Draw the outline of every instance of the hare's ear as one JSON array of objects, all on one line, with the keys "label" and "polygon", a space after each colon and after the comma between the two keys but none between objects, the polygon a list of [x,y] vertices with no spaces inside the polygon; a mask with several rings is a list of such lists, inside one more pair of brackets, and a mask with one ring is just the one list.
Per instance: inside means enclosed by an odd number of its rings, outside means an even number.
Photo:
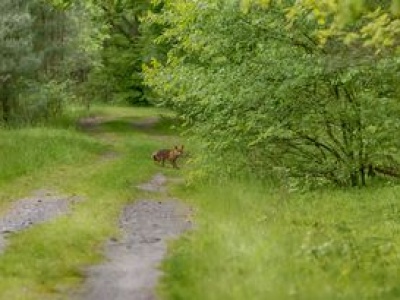
[{"label": "hare's ear", "polygon": [[184,145],[181,145],[181,150],[183,150],[184,149]]},{"label": "hare's ear", "polygon": [[175,144],[174,149],[178,149],[178,146],[176,145]]}]

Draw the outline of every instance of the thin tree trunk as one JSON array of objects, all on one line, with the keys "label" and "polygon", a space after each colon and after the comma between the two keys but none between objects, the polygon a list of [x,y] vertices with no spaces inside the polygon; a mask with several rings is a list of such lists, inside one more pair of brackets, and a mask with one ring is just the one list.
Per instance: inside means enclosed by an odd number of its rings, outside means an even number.
[{"label": "thin tree trunk", "polygon": [[9,123],[10,119],[11,111],[11,107],[10,100],[7,94],[5,96],[4,94],[1,100],[2,104],[2,117],[5,124]]},{"label": "thin tree trunk", "polygon": [[354,187],[358,186],[359,184],[358,173],[357,171],[353,171],[350,175],[351,186]]},{"label": "thin tree trunk", "polygon": [[[0,98],[2,110],[2,118],[4,123],[9,123],[11,115],[11,101],[10,94],[9,83],[4,81],[3,82],[3,83],[0,90]],[[7,81],[9,78],[8,76]]]},{"label": "thin tree trunk", "polygon": [[366,180],[365,167],[363,164],[360,169],[360,173],[361,181],[362,186],[366,186]]}]

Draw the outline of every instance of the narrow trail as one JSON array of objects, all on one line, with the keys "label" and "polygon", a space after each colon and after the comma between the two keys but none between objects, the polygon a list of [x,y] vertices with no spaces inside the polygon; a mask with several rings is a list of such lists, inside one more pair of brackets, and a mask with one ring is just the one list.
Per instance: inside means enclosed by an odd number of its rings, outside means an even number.
[{"label": "narrow trail", "polygon": [[[190,209],[175,199],[167,198],[161,200],[141,199],[132,204],[126,206],[120,217],[120,228],[123,234],[121,239],[109,241],[105,247],[105,254],[107,261],[103,264],[87,268],[87,279],[82,289],[74,298],[85,300],[129,300],[147,300],[156,299],[155,288],[161,273],[158,267],[166,253],[168,240],[175,238],[190,228],[191,224],[187,221],[187,217],[190,213]],[[138,188],[149,192],[163,193],[167,178],[161,174],[156,174],[149,183],[141,184]]]},{"label": "narrow trail", "polygon": [[[187,230],[191,228],[191,223],[187,220],[191,212],[190,208],[184,205],[179,201],[168,196],[166,185],[168,180],[162,173],[156,173],[150,181],[141,184],[135,187],[149,195],[157,193],[157,201],[148,197],[136,200],[133,204],[127,205],[121,213],[119,223],[121,234],[120,239],[113,239],[107,242],[104,248],[104,254],[107,260],[102,264],[86,268],[86,279],[83,286],[72,298],[82,300],[150,300],[157,299],[155,289],[162,272],[159,267],[166,254],[168,240],[174,239]],[[132,129],[144,132],[154,127],[160,119],[159,117],[151,117],[131,122]],[[90,132],[96,131],[103,120],[96,118],[89,118],[82,121],[80,125]],[[153,134],[152,138],[160,137]]]}]

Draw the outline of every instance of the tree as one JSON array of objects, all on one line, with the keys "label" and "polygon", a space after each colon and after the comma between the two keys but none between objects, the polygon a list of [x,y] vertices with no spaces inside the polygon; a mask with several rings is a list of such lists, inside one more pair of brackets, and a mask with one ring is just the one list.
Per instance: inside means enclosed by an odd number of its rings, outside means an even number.
[{"label": "tree", "polygon": [[105,29],[106,34],[101,46],[101,63],[93,71],[90,76],[90,82],[96,90],[103,89],[106,100],[120,102],[127,102],[133,104],[148,104],[150,95],[147,87],[143,84],[142,65],[149,60],[149,56],[154,52],[149,38],[152,28],[141,29],[141,17],[145,15],[149,9],[157,9],[157,6],[153,7],[150,1],[111,1],[97,0],[95,1],[89,1],[90,5],[95,8],[96,12],[93,17],[97,25]]},{"label": "tree", "polygon": [[12,0],[5,0],[0,2],[0,99],[2,107],[2,118],[5,123],[8,123],[11,117],[13,107],[16,97],[16,91],[19,81],[22,77],[32,75],[38,68],[40,61],[40,56],[34,52],[33,45],[33,38],[31,29],[32,23],[32,19],[29,11],[32,1]]},{"label": "tree", "polygon": [[400,0],[349,0],[345,1],[341,0],[327,0],[319,1],[305,0],[297,3],[290,8],[287,13],[288,19],[293,21],[298,18],[303,18],[306,16],[316,21],[318,25],[315,29],[315,33],[322,44],[331,38],[336,38],[341,40],[347,44],[354,42],[375,48],[377,52],[400,49]]},{"label": "tree", "polygon": [[293,8],[292,1],[264,1],[266,5],[243,5],[242,1],[171,1],[167,2],[162,13],[149,16],[148,22],[159,24],[167,28],[157,40],[170,42],[173,46],[166,62],[154,61],[146,70],[146,81],[163,98],[162,103],[174,109],[182,115],[190,126],[189,132],[201,137],[214,157],[226,166],[225,171],[237,171],[247,167],[255,174],[262,175],[276,168],[285,169],[292,178],[310,182],[330,181],[340,185],[362,186],[366,184],[368,174],[373,175],[378,172],[390,176],[399,176],[399,112],[397,80],[400,68],[399,60],[395,55],[384,52],[377,54],[375,48],[363,47],[356,43],[344,43],[341,36],[332,35],[321,44],[318,18],[311,18],[306,14],[297,14],[295,18],[288,18],[288,14]]},{"label": "tree", "polygon": [[96,0],[89,0],[82,2],[74,0],[46,0],[64,11],[70,11],[74,6],[83,5],[89,13],[88,17],[97,31],[93,40],[97,45],[99,50],[97,59],[90,69],[86,74],[85,90],[96,98],[102,101],[127,102],[133,104],[142,104],[147,105],[151,100],[152,94],[148,87],[143,84],[142,65],[149,61],[151,57],[165,54],[164,48],[154,44],[152,38],[160,29],[152,26],[142,26],[141,18],[149,11],[158,11],[163,5],[161,0],[155,4],[146,0],[141,1],[119,0],[114,1]]}]

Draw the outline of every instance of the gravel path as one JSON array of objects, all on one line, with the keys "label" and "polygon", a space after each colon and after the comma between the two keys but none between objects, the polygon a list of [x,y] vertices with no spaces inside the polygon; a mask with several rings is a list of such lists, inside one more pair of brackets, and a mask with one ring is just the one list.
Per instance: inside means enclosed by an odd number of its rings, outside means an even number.
[{"label": "gravel path", "polygon": [[[190,214],[190,209],[174,199],[166,199],[159,201],[148,199],[142,199],[130,205],[126,206],[120,217],[120,227],[123,233],[121,240],[110,241],[106,246],[105,253],[108,261],[103,264],[91,267],[87,270],[87,280],[83,288],[75,298],[89,300],[151,300],[156,299],[154,289],[161,274],[158,267],[166,253],[168,240],[175,238],[191,227],[186,217]],[[157,174],[151,181],[138,187],[146,191],[163,192],[162,186],[167,180],[163,175]]]},{"label": "gravel path", "polygon": [[63,196],[58,195],[46,190],[36,191],[31,197],[22,199],[15,201],[5,215],[0,217],[0,253],[4,251],[6,246],[6,238],[7,234],[23,230],[37,224],[43,223],[68,212],[71,203],[72,203],[80,199],[79,198]]}]

